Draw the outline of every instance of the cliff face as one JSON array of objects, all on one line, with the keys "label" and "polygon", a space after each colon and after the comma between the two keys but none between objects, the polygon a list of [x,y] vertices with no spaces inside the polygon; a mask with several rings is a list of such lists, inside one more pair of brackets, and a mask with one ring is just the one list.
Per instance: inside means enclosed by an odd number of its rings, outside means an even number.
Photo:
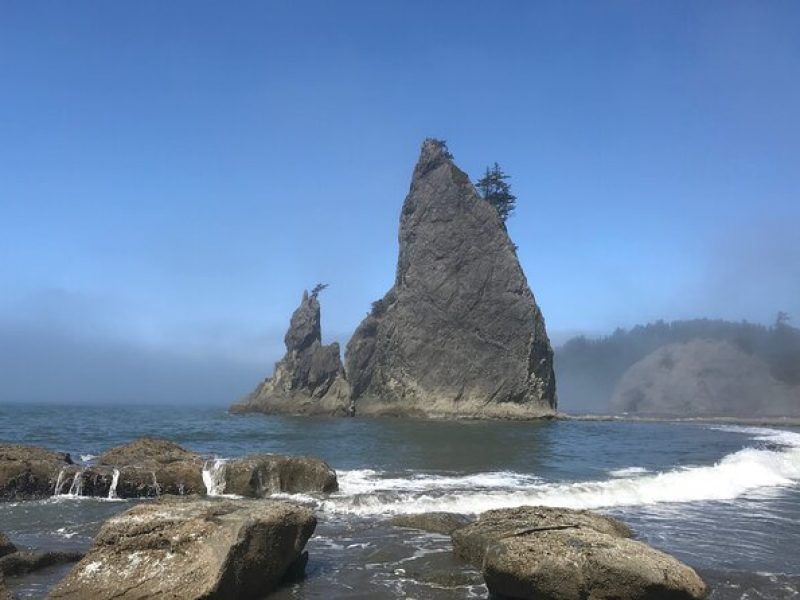
[{"label": "cliff face", "polygon": [[400,247],[395,284],[359,326],[346,347],[346,367],[357,414],[371,414],[507,418],[528,418],[552,414],[556,406],[553,354],[542,317],[518,261],[514,247],[493,207],[480,198],[466,174],[455,166],[442,143],[426,139],[413,174],[410,191],[402,208],[399,238]]},{"label": "cliff face", "polygon": [[276,364],[273,376],[265,380],[250,394],[231,408],[232,412],[260,412],[272,414],[315,414],[348,415],[352,413],[349,387],[345,379],[340,357],[340,349],[337,342],[326,346],[321,344],[320,304],[316,297],[305,292],[299,307],[294,311],[285,339],[287,354]]},{"label": "cliff face", "polygon": [[646,356],[628,369],[617,384],[611,402],[613,411],[645,415],[672,416],[726,416],[739,417],[800,416],[800,386],[792,386],[778,380],[772,375],[770,367],[762,358],[746,352],[730,341],[696,339],[687,342],[665,345]]}]

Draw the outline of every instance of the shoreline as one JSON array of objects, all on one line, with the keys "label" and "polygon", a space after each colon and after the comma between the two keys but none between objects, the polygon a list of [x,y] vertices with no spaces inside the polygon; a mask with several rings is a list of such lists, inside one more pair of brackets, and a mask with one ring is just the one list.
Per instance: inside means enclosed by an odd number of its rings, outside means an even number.
[{"label": "shoreline", "polygon": [[554,419],[568,421],[629,422],[654,423],[700,423],[754,426],[777,426],[800,427],[800,417],[740,417],[718,416],[700,416],[686,417],[619,415],[604,415],[582,414],[576,415],[565,413],[558,413]]}]

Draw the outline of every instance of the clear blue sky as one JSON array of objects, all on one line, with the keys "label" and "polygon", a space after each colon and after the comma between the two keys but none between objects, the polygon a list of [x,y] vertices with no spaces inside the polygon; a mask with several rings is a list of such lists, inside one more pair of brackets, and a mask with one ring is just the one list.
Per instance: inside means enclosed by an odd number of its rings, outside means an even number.
[{"label": "clear blue sky", "polygon": [[503,165],[520,200],[508,227],[553,337],[559,341],[573,331],[600,333],[646,321],[702,316],[769,322],[779,309],[800,318],[800,5],[787,2],[421,2],[30,2],[0,1],[0,339],[9,355],[0,374],[18,382],[17,397],[45,370],[62,378],[59,390],[95,376],[110,355],[132,355],[119,373],[141,363],[189,360],[226,384],[208,397],[252,388],[252,374],[266,375],[282,351],[282,335],[303,288],[324,280],[323,336],[343,342],[394,278],[398,214],[423,137],[446,138],[458,164],[475,178],[493,160]]}]

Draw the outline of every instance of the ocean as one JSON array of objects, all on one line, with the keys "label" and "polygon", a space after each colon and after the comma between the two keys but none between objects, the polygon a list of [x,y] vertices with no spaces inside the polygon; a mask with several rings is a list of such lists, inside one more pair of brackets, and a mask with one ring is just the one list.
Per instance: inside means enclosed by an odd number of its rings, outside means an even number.
[{"label": "ocean", "polygon": [[[107,449],[145,435],[164,437],[214,459],[269,452],[322,457],[338,472],[340,491],[326,498],[286,496],[316,509],[320,523],[308,546],[310,557],[305,581],[282,588],[272,597],[304,599],[487,598],[480,574],[452,558],[449,537],[388,526],[386,519],[394,514],[440,511],[476,514],[489,509],[532,504],[594,509],[624,520],[641,539],[689,563],[711,585],[713,600],[800,599],[800,429],[751,427],[695,423],[571,421],[519,422],[344,418],[292,418],[255,415],[230,416],[224,408],[177,406],[110,406],[0,405],[0,440],[65,451],[88,464]],[[60,497],[41,501],[0,503],[0,528],[16,545],[39,550],[86,550],[105,519],[132,506],[134,501]],[[66,565],[7,582],[19,598],[41,598],[70,568]]]}]

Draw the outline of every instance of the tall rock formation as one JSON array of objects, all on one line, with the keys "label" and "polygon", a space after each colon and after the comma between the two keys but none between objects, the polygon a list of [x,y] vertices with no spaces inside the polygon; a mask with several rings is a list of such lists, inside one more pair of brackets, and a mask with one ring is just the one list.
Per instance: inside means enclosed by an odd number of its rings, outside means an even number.
[{"label": "tall rock formation", "polygon": [[479,196],[466,174],[454,165],[443,142],[425,140],[402,211],[399,238],[400,247],[395,284],[361,323],[346,347],[346,369],[357,414],[417,415],[434,417],[489,418],[528,418],[552,415],[556,406],[552,351],[541,312],[535,301],[503,223],[492,206]]},{"label": "tall rock formation", "polygon": [[299,306],[292,315],[289,329],[285,335],[286,355],[276,364],[273,376],[264,380],[254,391],[230,409],[235,413],[258,412],[273,414],[320,414],[345,416],[352,414],[349,388],[345,379],[341,361],[339,344],[321,345],[321,332],[320,305],[316,296],[305,291]]}]

